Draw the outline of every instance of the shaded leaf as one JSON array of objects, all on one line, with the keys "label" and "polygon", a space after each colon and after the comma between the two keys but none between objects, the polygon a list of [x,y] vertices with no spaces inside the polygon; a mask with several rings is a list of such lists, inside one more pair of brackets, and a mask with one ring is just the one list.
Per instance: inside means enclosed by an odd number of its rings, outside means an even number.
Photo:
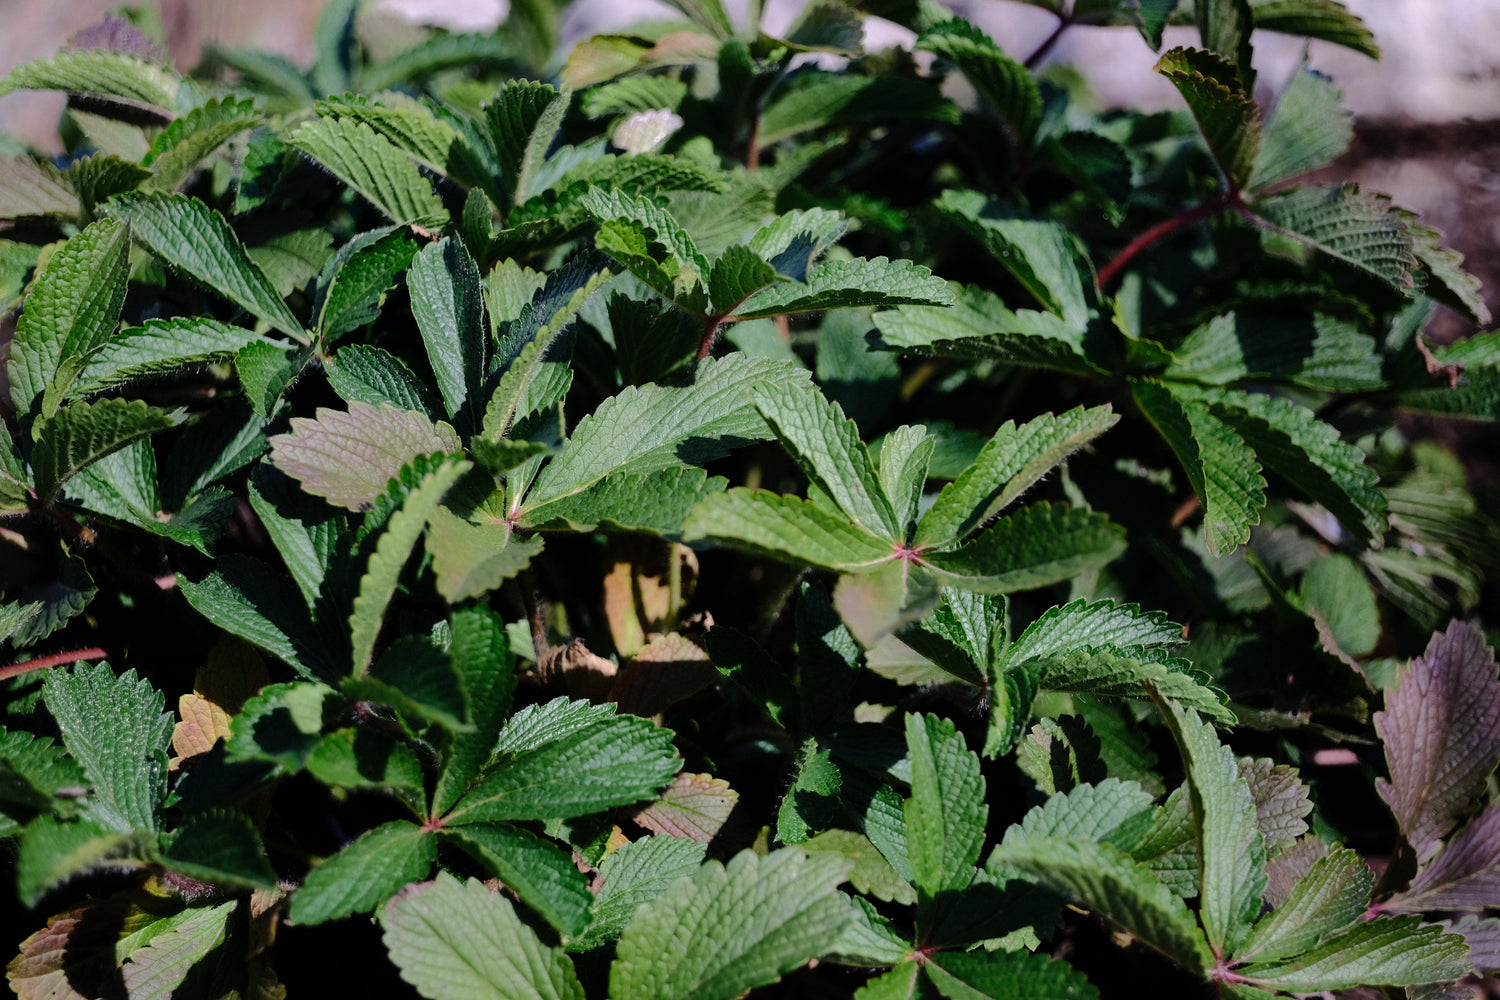
[{"label": "shaded leaf", "polygon": [[288,918],[298,924],[317,924],[372,910],[408,884],[428,875],[437,853],[436,837],[429,831],[407,821],[392,821],[367,832],[312,870],[293,896]]}]

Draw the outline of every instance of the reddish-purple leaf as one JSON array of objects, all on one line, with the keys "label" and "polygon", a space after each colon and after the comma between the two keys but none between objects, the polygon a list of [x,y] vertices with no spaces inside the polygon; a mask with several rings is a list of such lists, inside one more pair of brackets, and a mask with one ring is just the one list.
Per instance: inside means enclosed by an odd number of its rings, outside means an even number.
[{"label": "reddish-purple leaf", "polygon": [[1296,770],[1264,758],[1241,758],[1238,763],[1239,776],[1249,784],[1257,815],[1256,824],[1263,836],[1268,852],[1274,854],[1290,846],[1309,829],[1305,819],[1312,809],[1307,787],[1301,782]]},{"label": "reddish-purple leaf", "polygon": [[1489,807],[1453,837],[1444,850],[1418,873],[1407,890],[1398,894],[1386,903],[1386,908],[1410,912],[1430,910],[1464,910],[1500,906],[1500,803]]},{"label": "reddish-purple leaf", "polygon": [[1444,634],[1434,636],[1425,653],[1401,672],[1396,690],[1387,695],[1385,711],[1374,714],[1375,727],[1385,746],[1391,780],[1377,780],[1377,786],[1421,865],[1429,861],[1441,846],[1443,837],[1463,818],[1484,787],[1487,776],[1500,760],[1500,686],[1495,659],[1480,634],[1462,622],[1454,622]]},{"label": "reddish-purple leaf", "polygon": [[1467,915],[1456,920],[1447,920],[1439,922],[1449,931],[1463,935],[1470,948],[1470,959],[1476,972],[1486,974],[1500,970],[1500,919],[1480,917],[1476,915]]},{"label": "reddish-purple leaf", "polygon": [[684,837],[703,843],[709,843],[727,820],[738,799],[738,794],[723,780],[707,774],[683,773],[678,774],[672,783],[665,788],[657,800],[633,816],[635,822],[654,833]]}]

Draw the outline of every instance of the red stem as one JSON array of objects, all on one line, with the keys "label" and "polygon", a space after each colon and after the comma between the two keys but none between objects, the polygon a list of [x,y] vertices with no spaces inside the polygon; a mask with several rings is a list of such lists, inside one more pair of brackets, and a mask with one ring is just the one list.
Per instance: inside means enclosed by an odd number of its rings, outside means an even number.
[{"label": "red stem", "polygon": [[1110,284],[1130,261],[1142,251],[1157,242],[1187,227],[1209,218],[1240,202],[1238,192],[1227,192],[1215,198],[1154,225],[1136,237],[1098,272],[1098,284],[1101,289]]},{"label": "red stem", "polygon": [[28,672],[74,662],[100,659],[108,655],[104,649],[94,647],[79,650],[53,654],[13,664],[0,669],[0,682]]},{"label": "red stem", "polygon": [[699,350],[696,356],[696,360],[701,361],[710,356],[716,344],[719,333],[723,325],[723,318],[719,316],[711,316],[705,323],[705,334],[701,342]]}]

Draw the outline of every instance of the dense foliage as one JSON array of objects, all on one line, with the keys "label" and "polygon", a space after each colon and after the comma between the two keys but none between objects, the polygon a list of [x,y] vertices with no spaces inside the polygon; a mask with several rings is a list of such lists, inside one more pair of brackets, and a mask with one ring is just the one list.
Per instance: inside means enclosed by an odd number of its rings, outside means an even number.
[{"label": "dense foliage", "polygon": [[[1500,418],[1500,334],[1433,348],[1422,332],[1439,303],[1487,324],[1478,286],[1434,232],[1378,194],[1298,179],[1338,158],[1353,131],[1334,82],[1300,65],[1267,110],[1254,100],[1253,30],[1282,31],[1377,54],[1367,30],[1335,0],[1031,0],[1071,25],[1119,25],[1121,58],[1151,59],[1182,94],[1183,112],[1100,111],[1075,76],[1036,53],[1025,64],[930,0],[813,1],[780,38],[731,20],[718,0],[673,0],[685,20],[557,49],[559,8],[518,1],[498,35],[402,37],[334,0],[310,72],[258,52],[215,51],[189,76],[167,66],[139,13],[0,79],[0,90],[66,90],[68,156],[55,163],[10,143],[0,166],[0,307],[13,316],[0,463],[0,828],[28,920],[6,974],[18,996],[284,996],[276,962],[327,923],[321,960],[354,982],[379,949],[422,996],[728,1000],[777,981],[870,1000],[892,997],[1087,997],[1129,988],[1250,998],[1363,988],[1426,998],[1499,965],[1500,812],[1490,776],[1500,758],[1500,677],[1476,610],[1500,555],[1500,528],[1452,453],[1402,434],[1401,413]],[[911,49],[861,51],[867,14],[911,29]],[[1196,24],[1197,44],[1155,54],[1170,23]]]}]

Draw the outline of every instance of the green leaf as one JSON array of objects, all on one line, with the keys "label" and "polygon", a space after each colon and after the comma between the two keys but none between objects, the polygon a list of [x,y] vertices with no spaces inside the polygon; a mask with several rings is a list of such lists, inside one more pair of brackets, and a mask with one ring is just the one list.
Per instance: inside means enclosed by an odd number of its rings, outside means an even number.
[{"label": "green leaf", "polygon": [[430,639],[420,636],[402,636],[394,641],[375,662],[367,675],[347,678],[341,685],[341,692],[351,700],[376,702],[393,707],[414,724],[418,720],[438,724],[453,732],[472,732],[473,724],[468,718],[465,695],[455,665],[447,652],[434,645]]},{"label": "green leaf", "polygon": [[464,186],[492,193],[495,186],[483,162],[458,129],[421,104],[390,94],[383,94],[379,104],[351,96],[317,102],[319,116],[352,120],[366,124],[423,166]]},{"label": "green leaf", "polygon": [[386,490],[387,484],[418,456],[458,452],[462,448],[458,436],[447,423],[434,423],[418,412],[399,410],[388,404],[374,406],[354,401],[346,412],[317,408],[315,418],[292,417],[289,432],[271,437],[271,462],[282,472],[301,483],[304,491],[351,510],[367,510]]},{"label": "green leaf", "polygon": [[374,909],[406,885],[427,875],[437,856],[437,838],[433,833],[410,822],[398,820],[384,824],[364,834],[311,870],[293,896],[289,916],[292,923],[308,925],[323,923]]},{"label": "green leaf", "polygon": [[560,127],[571,100],[571,91],[565,87],[561,92],[549,85],[526,80],[507,81],[485,106],[485,119],[495,146],[500,169],[499,184],[507,207],[520,204],[538,192],[533,190],[535,178]]},{"label": "green leaf", "polygon": [[874,322],[881,335],[878,347],[910,353],[970,359],[994,359],[1009,364],[1091,375],[1103,374],[1106,370],[1086,356],[1087,326],[1068,322],[1054,313],[1031,310],[1011,311],[992,291],[950,283],[957,297],[952,307],[906,306],[874,316]]},{"label": "green leaf", "polygon": [[1063,504],[1036,503],[1004,517],[978,535],[976,539],[955,550],[923,556],[923,560],[935,570],[944,585],[984,593],[1005,593],[1051,585],[1110,562],[1124,550],[1123,531],[1102,515]]},{"label": "green leaf", "polygon": [[159,831],[158,811],[166,794],[167,754],[173,723],[172,715],[163,712],[164,696],[131,669],[117,676],[107,663],[75,665],[71,671],[54,670],[47,673],[43,686],[43,699],[61,731],[63,744],[87,777],[92,793],[81,808],[85,817],[114,832],[127,833],[134,830]]},{"label": "green leaf", "polygon": [[1090,647],[1033,660],[1040,672],[1038,683],[1045,690],[1085,693],[1103,697],[1145,697],[1147,692],[1142,685],[1151,684],[1160,690],[1162,694],[1226,724],[1234,723],[1234,715],[1224,706],[1225,696],[1207,683],[1207,678],[1192,669],[1186,660],[1166,657],[1159,652],[1128,648],[1117,650],[1108,646],[1098,648]]},{"label": "green leaf", "polygon": [[169,869],[215,885],[249,888],[270,888],[276,885],[276,874],[266,859],[259,837],[249,819],[238,813],[211,811],[191,816],[166,843],[162,861]]},{"label": "green leaf", "polygon": [[1234,72],[1234,78],[1244,91],[1252,91],[1255,83],[1255,72],[1251,64],[1251,33],[1255,26],[1253,13],[1248,0],[1194,0],[1193,15],[1203,47],[1222,58]]},{"label": "green leaf", "polygon": [[472,462],[447,460],[422,476],[419,482],[408,492],[382,532],[361,578],[349,620],[352,650],[352,664],[356,675],[364,674],[368,669],[387,607],[394,594],[402,570],[424,529],[427,520],[449,490],[472,466]]},{"label": "green leaf", "polygon": [[827,73],[808,73],[793,76],[788,84],[774,91],[760,120],[759,135],[762,146],[766,147],[812,130],[865,123],[888,123],[894,120],[911,119],[957,123],[959,111],[928,81],[894,76]]},{"label": "green leaf", "polygon": [[1150,794],[1133,782],[1106,779],[1096,785],[1082,784],[1069,791],[1055,794],[1026,814],[1019,825],[1026,835],[1035,838],[1059,837],[1076,838],[1111,844],[1124,850],[1133,852],[1151,824],[1153,809]]},{"label": "green leaf", "polygon": [[1353,657],[1366,657],[1374,651],[1381,635],[1381,622],[1373,588],[1358,565],[1342,553],[1333,553],[1312,563],[1302,577],[1298,593],[1303,606],[1322,631],[1326,629],[1334,649]]},{"label": "green leaf", "polygon": [[850,225],[842,213],[814,207],[813,209],[797,209],[778,215],[756,232],[750,239],[748,247],[775,268],[777,275],[805,283],[811,264],[844,235]]},{"label": "green leaf", "polygon": [[1363,542],[1381,539],[1387,526],[1385,495],[1375,487],[1376,473],[1364,463],[1364,454],[1358,447],[1340,440],[1338,432],[1307,409],[1285,399],[1258,394],[1174,385],[1174,395],[1204,403],[1254,449],[1258,460],[1334,514],[1343,526]]},{"label": "green leaf", "polygon": [[923,972],[923,968],[913,961],[905,961],[899,963],[882,975],[871,978],[855,994],[855,1000],[935,1000],[942,995],[932,984],[931,979]]},{"label": "green leaf", "polygon": [[0,95],[22,90],[56,90],[118,98],[159,109],[173,109],[176,105],[181,78],[169,70],[138,57],[121,52],[100,50],[73,50],[25,63],[10,71],[0,82]]},{"label": "green leaf", "polygon": [[526,502],[533,505],[590,488],[607,475],[617,472],[642,473],[683,464],[685,452],[697,461],[724,454],[732,443],[768,438],[765,423],[751,404],[750,389],[757,383],[799,383],[808,375],[789,366],[737,353],[722,359],[707,359],[697,367],[692,385],[628,387],[578,422],[570,439],[538,476]]},{"label": "green leaf", "polygon": [[76,160],[68,168],[67,179],[77,194],[82,218],[92,218],[99,204],[117,194],[134,190],[152,175],[150,171],[131,160],[106,153],[96,153]]},{"label": "green leaf", "polygon": [[1224,555],[1249,540],[1251,527],[1259,522],[1265,503],[1265,483],[1256,454],[1234,427],[1189,396],[1175,391],[1178,387],[1145,380],[1135,382],[1132,387],[1137,404],[1174,451],[1204,509],[1205,540],[1211,555]]},{"label": "green leaf", "polygon": [[229,325],[205,316],[147,320],[144,325],[123,329],[89,359],[79,376],[74,392],[95,392],[141,378],[171,373],[212,363],[222,363],[233,359],[238,352],[251,343],[264,342],[262,337],[250,329]]},{"label": "green leaf", "polygon": [[362,67],[358,79],[361,92],[375,92],[402,84],[421,81],[446,69],[488,67],[515,59],[511,41],[497,33],[464,34],[440,32],[394,56]]},{"label": "green leaf", "polygon": [[1193,712],[1168,699],[1158,704],[1184,756],[1199,847],[1201,915],[1207,938],[1215,954],[1236,953],[1248,934],[1252,920],[1259,915],[1266,883],[1264,840],[1256,824],[1256,809],[1248,786],[1240,776],[1232,750],[1219,742],[1212,723],[1201,723]]},{"label": "green leaf", "polygon": [[708,308],[709,263],[680,224],[648,197],[591,188],[579,200],[579,204],[601,224],[596,243],[598,249],[613,258],[649,287],[690,313],[704,316]]},{"label": "green leaf", "polygon": [[612,719],[616,713],[616,707],[610,704],[593,705],[588,702],[559,697],[543,703],[529,705],[519,710],[507,720],[490,750],[492,762],[507,754],[514,755],[542,748]]},{"label": "green leaf", "polygon": [[424,995],[453,1000],[583,1000],[585,994],[563,949],[546,947],[531,928],[520,919],[505,895],[491,891],[475,878],[461,882],[441,871],[435,881],[411,886],[388,902],[381,919],[385,946],[403,978]]},{"label": "green leaf", "polygon": [[707,845],[684,837],[664,836],[648,836],[627,843],[607,856],[599,866],[600,886],[592,904],[592,919],[585,932],[569,945],[575,950],[588,950],[618,938],[637,910],[643,905],[656,899],[678,880],[695,874],[704,859]]},{"label": "green leaf", "polygon": [[1270,961],[1305,952],[1329,935],[1352,925],[1366,914],[1376,877],[1355,851],[1340,848],[1314,862],[1311,868],[1295,885],[1283,903],[1258,922],[1237,955],[1242,960]]},{"label": "green leaf", "polygon": [[1248,184],[1252,187],[1264,187],[1328,165],[1344,153],[1353,137],[1353,115],[1342,106],[1343,93],[1328,77],[1308,68],[1304,60],[1294,71],[1278,97],[1272,114],[1263,131]]},{"label": "green leaf", "polygon": [[957,1000],[1094,1000],[1099,993],[1083,975],[1064,961],[1052,959],[1045,954],[1020,951],[971,952],[945,952],[934,956],[925,966],[926,972],[945,997]]},{"label": "green leaf", "polygon": [[196,583],[179,574],[178,584],[191,606],[217,626],[278,657],[309,678],[325,672],[322,654],[307,616],[307,608],[295,584],[287,575],[249,556],[231,555],[219,559],[214,573]]},{"label": "green leaf", "polygon": [[210,101],[170,123],[155,139],[141,164],[152,169],[147,187],[155,190],[170,191],[178,189],[206,157],[232,136],[255,127],[261,120],[253,102],[227,97]]},{"label": "green leaf", "polygon": [[52,501],[63,484],[92,463],[153,433],[175,426],[181,419],[178,415],[147,406],[143,401],[106,398],[93,403],[75,402],[63,407],[50,419],[37,426],[37,441],[32,457],[37,495],[45,501]]},{"label": "green leaf", "polygon": [[52,216],[73,217],[77,215],[81,206],[76,192],[62,171],[47,163],[39,162],[27,156],[0,156],[0,218],[13,219],[31,216]]},{"label": "green leaf", "polygon": [[1111,920],[1184,967],[1208,973],[1216,963],[1192,915],[1183,903],[1145,867],[1137,864],[1116,847],[1076,838],[1030,836],[1013,827],[991,854],[986,868],[990,871],[1016,869]]},{"label": "green leaf", "polygon": [[820,747],[815,739],[808,739],[798,751],[792,783],[785,792],[778,813],[776,836],[783,844],[800,844],[806,842],[812,833],[829,826],[836,814],[838,797],[842,784],[840,772],[826,748]]},{"label": "green leaf", "polygon": [[1412,239],[1400,214],[1392,210],[1388,197],[1361,193],[1356,185],[1314,185],[1256,199],[1252,211],[1345,272],[1374,283],[1376,287],[1403,294],[1413,286],[1412,272],[1416,265]]},{"label": "green leaf", "polygon": [[1147,648],[1179,645],[1183,642],[1182,626],[1170,621],[1161,612],[1144,612],[1136,604],[1117,604],[1112,601],[1089,603],[1079,599],[1068,604],[1050,609],[1030,625],[1004,652],[1004,663],[1019,663],[1029,659],[1052,656],[1082,646],[1138,646]]},{"label": "green leaf", "polygon": [[477,524],[465,521],[440,506],[430,515],[426,545],[436,577],[439,591],[451,605],[489,593],[524,569],[543,550],[541,537],[515,538],[511,526],[501,523]]},{"label": "green leaf", "polygon": [[929,465],[935,448],[936,440],[925,427],[918,425],[903,425],[892,430],[884,436],[878,466],[878,478],[881,490],[891,502],[897,526],[906,526],[915,522],[927,477]]},{"label": "green leaf", "polygon": [[128,832],[115,832],[105,825],[87,818],[64,822],[44,814],[28,824],[22,834],[15,863],[17,893],[26,906],[35,906],[45,891],[74,876],[102,867],[127,870],[139,868],[157,860],[157,835],[153,830],[139,829]]},{"label": "green leaf", "polygon": [[305,760],[306,770],[320,781],[333,787],[357,790],[389,790],[421,816],[425,803],[424,778],[421,764],[412,750],[389,735],[366,728],[356,729],[341,729],[324,737]]},{"label": "green leaf", "polygon": [[355,344],[343,348],[324,362],[324,371],[333,389],[348,403],[361,403],[377,407],[386,405],[431,416],[438,411],[438,404],[429,388],[420,382],[403,360],[382,349],[362,344]]},{"label": "green leaf", "polygon": [[759,857],[747,850],[735,855],[725,867],[711,860],[691,879],[677,882],[661,896],[639,909],[620,939],[611,973],[609,995],[617,1000],[716,1000],[738,996],[757,986],[776,981],[781,976],[831,949],[851,914],[836,886],[846,878],[852,866],[842,859],[787,849]]},{"label": "green leaf", "polygon": [[1074,327],[1082,327],[1088,319],[1089,303],[1087,288],[1094,283],[1093,273],[1077,241],[1060,223],[1020,216],[1013,207],[973,190],[949,190],[936,202],[936,208],[985,247],[1043,307]]},{"label": "green leaf", "polygon": [[309,286],[328,260],[334,256],[332,249],[333,235],[320,227],[292,231],[269,239],[246,249],[252,260],[262,269],[279,295],[284,297]]},{"label": "green leaf", "polygon": [[365,124],[347,119],[322,118],[304,122],[284,140],[287,144],[307,154],[368,201],[375,209],[398,225],[437,228],[447,223],[448,213],[419,168],[392,143]]},{"label": "green leaf", "polygon": [[285,347],[281,344],[269,341],[253,341],[235,355],[235,368],[247,401],[261,420],[269,420],[278,407],[281,396],[300,375],[313,356],[311,351]]},{"label": "green leaf", "polygon": [[1334,390],[1381,389],[1387,384],[1373,340],[1358,323],[1324,312],[1293,313],[1243,307],[1216,317],[1191,332],[1173,351],[1173,359],[1166,372],[1168,377],[1221,385],[1244,380],[1284,379],[1311,388]]},{"label": "green leaf", "polygon": [[930,900],[941,892],[962,889],[971,883],[984,841],[988,810],[979,759],[968,747],[951,722],[931,716],[906,715],[906,740],[912,766],[912,796],[905,802],[906,846],[914,884]]},{"label": "green leaf", "polygon": [[1326,41],[1349,48],[1373,58],[1379,58],[1380,50],[1372,34],[1356,14],[1350,12],[1340,0],[1249,0],[1257,28]]},{"label": "green leaf", "polygon": [[605,717],[530,749],[504,750],[505,734],[501,736],[500,762],[463,798],[449,816],[449,826],[505,820],[567,819],[649,799],[673,778],[681,763],[672,746],[670,733],[637,716]]},{"label": "green leaf", "polygon": [[960,70],[1004,124],[1016,146],[1025,151],[1032,145],[1042,120],[1043,104],[1040,89],[1027,68],[1009,57],[981,30],[958,17],[940,23],[920,36],[914,44],[914,49],[932,52]]},{"label": "green leaf", "polygon": [[96,221],[64,244],[35,279],[16,327],[7,365],[11,399],[19,415],[31,415],[36,407],[42,417],[51,417],[84,366],[109,340],[119,320],[127,285],[129,240],[128,228],[115,220]]},{"label": "green leaf", "polygon": [[[1234,56],[1190,48],[1175,48],[1164,54],[1154,68],[1172,83],[1182,95],[1231,191],[1241,191],[1250,180],[1261,142],[1260,112],[1251,95],[1245,88]],[[1244,0],[1203,0],[1204,4],[1230,8],[1243,5]],[[1239,64],[1245,72],[1250,72],[1248,58]],[[1249,32],[1246,24],[1243,35],[1247,40]]]},{"label": "green leaf", "polygon": [[594,901],[587,878],[574,863],[571,853],[554,842],[543,839],[525,830],[508,825],[473,824],[447,830],[446,835],[470,852],[492,871],[506,887],[539,913],[562,934],[570,938],[579,935],[589,923],[591,905]]},{"label": "green leaf", "polygon": [[1438,230],[1422,224],[1416,215],[1403,209],[1397,209],[1406,224],[1407,231],[1413,240],[1413,253],[1421,266],[1426,283],[1423,292],[1427,297],[1451,308],[1478,325],[1490,325],[1491,314],[1482,294],[1482,285],[1479,278],[1463,269],[1463,255],[1442,244],[1443,236]]},{"label": "green leaf", "polygon": [[405,228],[385,228],[359,234],[344,245],[327,264],[319,281],[317,301],[314,311],[317,317],[316,325],[325,342],[331,342],[344,334],[371,323],[378,317],[387,295],[410,266],[419,251],[419,245]]},{"label": "green leaf", "polygon": [[708,541],[791,562],[847,571],[866,570],[893,558],[890,542],[879,539],[814,503],[794,497],[737,487],[726,492],[712,494],[700,501],[691,511],[682,529],[682,539],[689,542]]},{"label": "green leaf", "polygon": [[413,312],[449,415],[456,418],[467,409],[477,417],[477,405],[484,368],[484,357],[488,331],[484,316],[483,288],[477,266],[460,241],[448,238],[423,248],[406,276]]},{"label": "green leaf", "polygon": [[1059,416],[1045,414],[1018,428],[1008,420],[986,444],[975,461],[942,490],[917,527],[912,544],[924,545],[939,551],[955,547],[980,526],[992,519],[1073,452],[1114,425],[1119,419],[1107,405],[1090,409],[1077,408]]},{"label": "green leaf", "polygon": [[678,467],[640,474],[612,473],[585,491],[566,494],[557,499],[523,506],[516,514],[520,525],[535,530],[562,529],[572,531],[588,531],[603,525],[629,531],[644,531],[669,537],[679,534],[695,504],[724,488],[725,480],[720,477],[710,478],[697,467]]},{"label": "green leaf", "polygon": [[1237,971],[1254,985],[1297,993],[1309,993],[1365,986],[1401,986],[1450,982],[1469,973],[1468,948],[1461,935],[1445,934],[1440,926],[1422,924],[1418,916],[1370,919],[1326,940],[1313,950],[1292,959],[1252,964]]},{"label": "green leaf", "polygon": [[784,279],[769,262],[763,259],[752,249],[742,244],[733,244],[713,263],[709,281],[709,291],[713,309],[716,314],[727,315],[734,312],[755,293]]},{"label": "green leaf", "polygon": [[169,265],[305,345],[308,337],[265,275],[249,257],[238,237],[219,213],[198,200],[174,194],[135,193],[116,196],[106,207],[110,214],[129,222],[132,236]]},{"label": "green leaf", "polygon": [[946,282],[932,274],[929,268],[906,261],[877,257],[817,264],[808,270],[806,283],[784,282],[770,286],[753,295],[734,312],[739,319],[751,319],[843,308],[873,307],[878,308],[911,304],[948,305],[953,299]]},{"label": "green leaf", "polygon": [[751,394],[757,409],[817,491],[831,499],[840,511],[871,534],[893,540],[904,537],[905,525],[898,524],[855,423],[846,419],[837,404],[829,402],[817,390],[794,383],[758,386]]},{"label": "green leaf", "polygon": [[[32,737],[29,733],[0,731],[0,802],[6,802],[38,810],[47,810],[55,805],[54,797],[61,790],[80,786],[84,776],[80,764],[66,755],[63,746],[55,745],[50,737]],[[35,606],[10,606],[3,610],[24,610],[29,607],[31,615],[37,613]]]},{"label": "green leaf", "polygon": [[451,611],[452,637],[449,648],[467,696],[469,713],[474,725],[473,732],[445,734],[441,742],[442,764],[433,794],[431,816],[446,814],[479,775],[495,741],[494,734],[508,715],[516,683],[514,658],[501,620],[490,609],[480,606]]}]

